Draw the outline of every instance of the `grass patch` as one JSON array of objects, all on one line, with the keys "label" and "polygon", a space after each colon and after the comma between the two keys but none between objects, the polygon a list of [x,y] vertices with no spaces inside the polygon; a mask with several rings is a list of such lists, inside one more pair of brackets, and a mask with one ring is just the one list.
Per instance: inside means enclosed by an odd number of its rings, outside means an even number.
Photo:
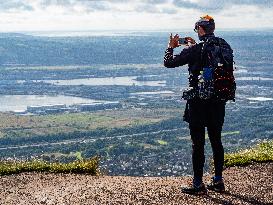
[{"label": "grass patch", "polygon": [[161,145],[167,145],[169,143],[167,141],[161,140],[157,140],[157,142]]},{"label": "grass patch", "polygon": [[269,141],[263,142],[259,144],[252,148],[244,150],[234,153],[226,154],[225,156],[225,160],[224,162],[226,167],[237,166],[243,166],[248,165],[254,162],[269,162],[273,161],[273,140]]},{"label": "grass patch", "polygon": [[98,170],[99,161],[98,157],[93,157],[95,158],[81,160],[81,161],[78,160],[73,162],[67,163],[51,163],[43,161],[36,160],[32,161],[24,161],[20,162],[16,161],[4,161],[0,162],[0,176],[6,175],[17,174],[25,172],[41,172],[62,173],[85,173],[93,175],[99,175],[99,168]]},{"label": "grass patch", "polygon": [[41,136],[45,136],[53,134],[72,133],[76,131],[79,132],[83,132],[95,130],[99,128],[118,128],[133,127],[143,125],[155,124],[161,121],[169,119],[172,115],[172,110],[140,110],[136,111],[131,109],[126,109],[124,110],[106,110],[94,112],[78,113],[65,113],[53,115],[31,116],[18,116],[13,114],[7,113],[0,113],[0,138],[11,137],[9,138],[24,137]]},{"label": "grass patch", "polygon": [[78,160],[83,160],[83,157],[80,155],[83,154],[79,151],[77,152],[71,152],[68,154],[66,154],[58,152],[54,152],[42,154],[41,156],[46,157],[54,158],[63,157],[74,157]]}]

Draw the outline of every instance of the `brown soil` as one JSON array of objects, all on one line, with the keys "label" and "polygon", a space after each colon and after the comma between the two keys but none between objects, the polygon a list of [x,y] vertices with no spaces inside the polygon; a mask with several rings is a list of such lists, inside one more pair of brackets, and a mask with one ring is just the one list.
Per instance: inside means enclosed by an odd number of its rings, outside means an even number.
[{"label": "brown soil", "polygon": [[[261,164],[256,164],[245,167],[237,167],[229,168],[224,171],[224,178],[226,186],[226,192],[221,194],[210,191],[204,196],[193,196],[181,193],[180,186],[186,185],[191,182],[191,177],[140,177],[102,176],[96,177],[87,175],[65,174],[35,173],[25,173],[17,175],[7,176],[0,177],[0,204],[5,205],[52,204],[64,205],[84,204],[89,205],[112,204],[141,204],[168,205],[175,204],[179,205],[194,204],[206,204],[210,205],[217,204],[235,205],[239,204],[264,205],[273,205],[273,163],[265,163]],[[209,181],[209,176],[206,176],[204,181]]]}]

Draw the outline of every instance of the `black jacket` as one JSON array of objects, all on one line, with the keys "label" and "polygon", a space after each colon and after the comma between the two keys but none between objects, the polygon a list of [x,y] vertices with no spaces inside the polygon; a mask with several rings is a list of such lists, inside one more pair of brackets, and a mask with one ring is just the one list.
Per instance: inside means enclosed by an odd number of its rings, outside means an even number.
[{"label": "black jacket", "polygon": [[[209,100],[196,99],[192,100],[188,100],[186,106],[184,116],[184,120],[192,124],[196,125],[213,126],[222,126],[224,121],[225,111],[225,102],[221,101]],[[179,55],[173,55],[173,48],[167,48],[165,52],[164,62],[164,66],[168,68],[172,68],[188,64],[189,78],[189,87],[197,87],[198,81],[198,76],[202,69],[201,54],[202,48],[204,43],[202,42],[192,46],[184,48]],[[207,38],[214,37],[214,33],[209,35],[205,35],[203,38],[206,42]]]},{"label": "black jacket", "polygon": [[173,55],[173,50],[172,48],[168,48],[165,52],[164,62],[164,66],[168,68],[172,68],[188,64],[189,78],[189,87],[193,87],[197,86],[198,80],[198,74],[199,76],[201,69],[202,71],[201,53],[203,45],[204,45],[203,41],[205,41],[209,38],[214,37],[214,34],[207,34],[202,37],[203,42],[184,48],[179,55]]}]

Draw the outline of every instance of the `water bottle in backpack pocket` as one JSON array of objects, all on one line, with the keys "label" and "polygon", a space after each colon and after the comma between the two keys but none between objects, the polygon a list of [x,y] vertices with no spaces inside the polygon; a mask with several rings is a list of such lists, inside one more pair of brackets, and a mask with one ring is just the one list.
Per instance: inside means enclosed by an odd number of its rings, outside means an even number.
[{"label": "water bottle in backpack pocket", "polygon": [[203,68],[203,71],[200,71],[200,75],[198,77],[198,92],[199,98],[204,99],[209,99],[213,97],[214,91],[213,71],[213,68],[205,67],[207,68]]}]

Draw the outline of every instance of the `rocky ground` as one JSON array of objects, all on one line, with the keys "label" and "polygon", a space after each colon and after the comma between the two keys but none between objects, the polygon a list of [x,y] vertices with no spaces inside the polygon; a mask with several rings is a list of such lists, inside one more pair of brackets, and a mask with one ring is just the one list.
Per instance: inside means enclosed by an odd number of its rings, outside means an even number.
[{"label": "rocky ground", "polygon": [[[27,173],[16,175],[0,177],[0,204],[5,205],[52,204],[64,205],[84,204],[88,205],[113,204],[141,204],[168,205],[175,204],[179,205],[190,204],[206,204],[210,205],[217,204],[238,205],[236,204],[266,205],[273,204],[273,163],[262,163],[239,168],[239,167],[228,168],[224,172],[224,177],[226,184],[226,193],[220,194],[210,191],[204,196],[192,196],[180,193],[180,186],[186,185],[191,182],[191,177],[120,177],[102,176],[96,177],[87,175],[65,174],[35,173]],[[209,175],[204,179],[209,182]]]}]

